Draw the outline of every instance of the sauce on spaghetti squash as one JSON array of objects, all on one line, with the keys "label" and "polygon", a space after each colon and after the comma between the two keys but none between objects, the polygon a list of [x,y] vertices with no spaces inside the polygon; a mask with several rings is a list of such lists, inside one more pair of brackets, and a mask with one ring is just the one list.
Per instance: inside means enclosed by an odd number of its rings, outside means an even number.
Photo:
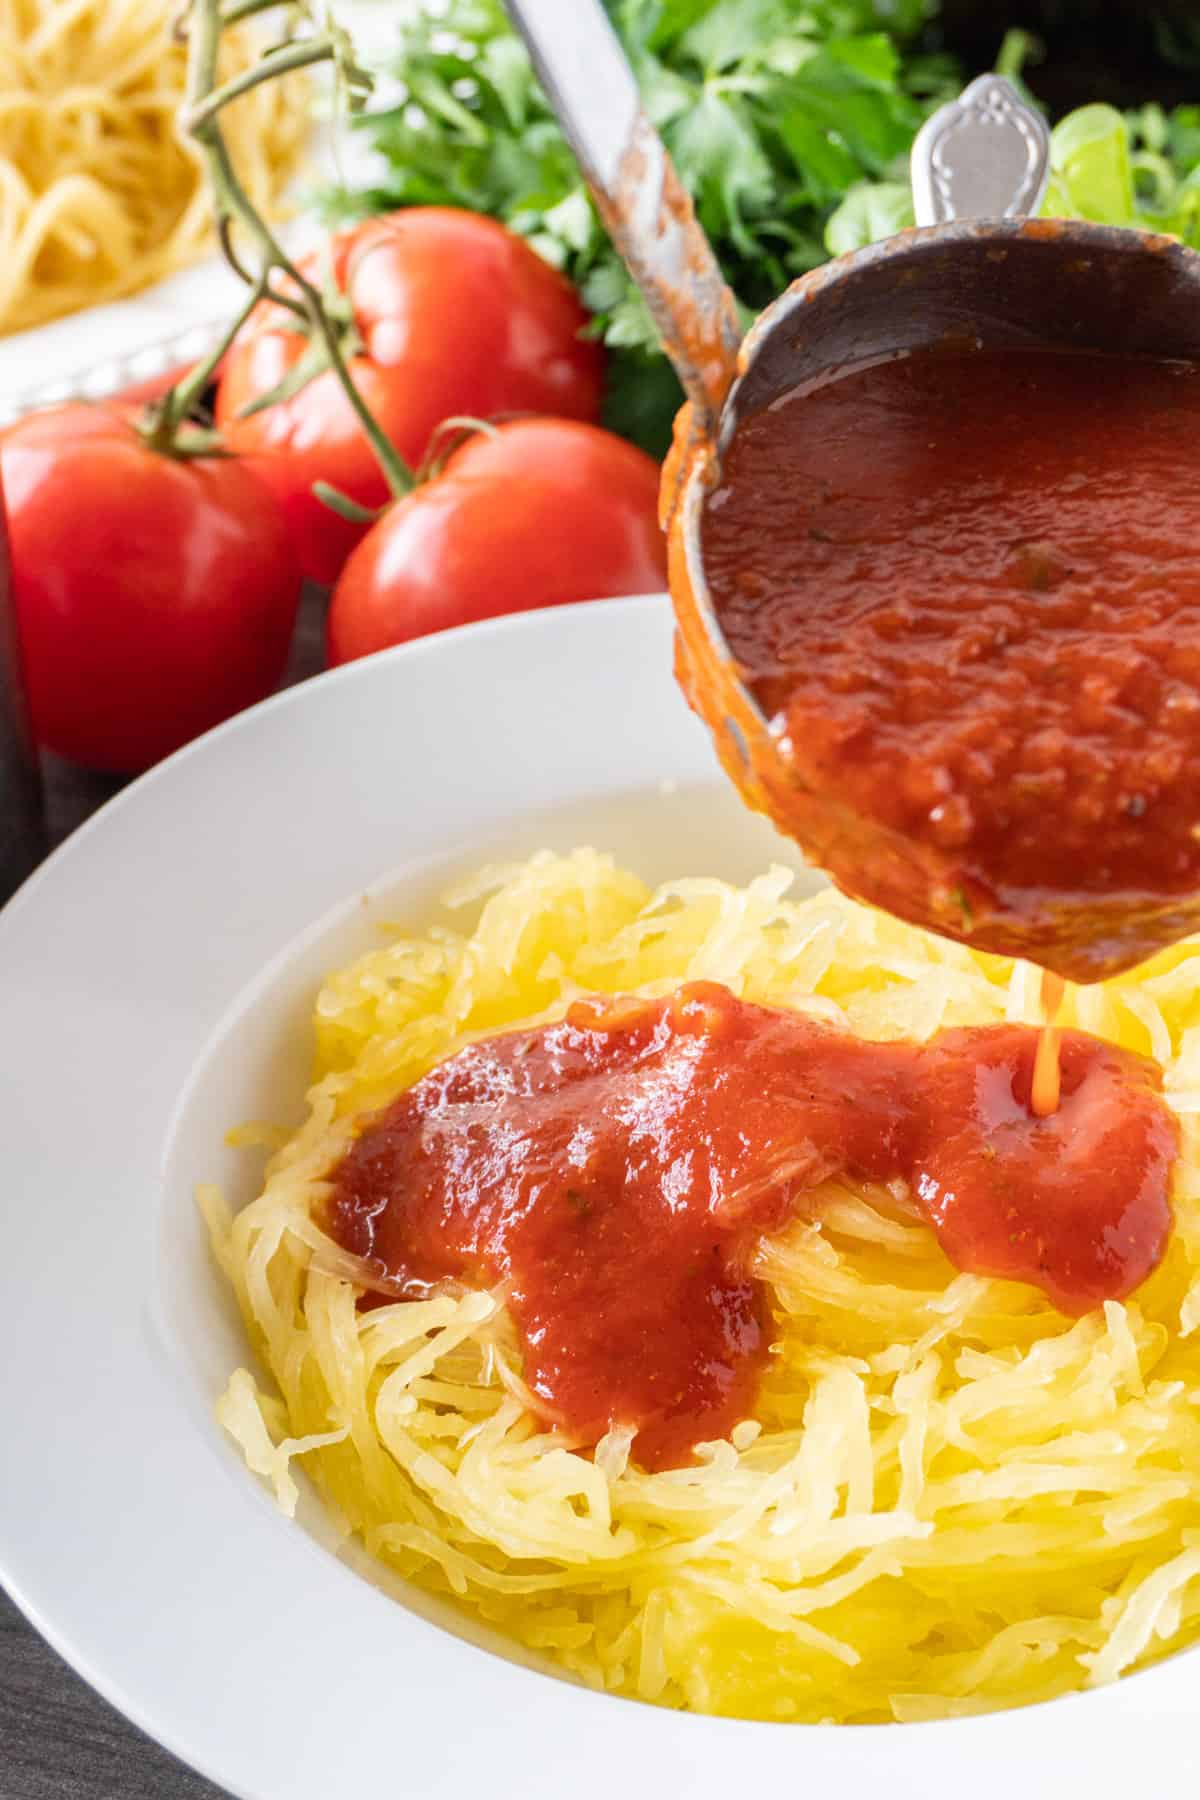
[{"label": "sauce on spaghetti squash", "polygon": [[1168,1181],[1179,1137],[1152,1062],[1074,1031],[1060,1043],[1060,1104],[1045,1117],[1032,1110],[1037,1030],[1021,1023],[948,1030],[926,1044],[870,1043],[793,1012],[742,1002],[720,983],[693,982],[662,998],[604,997],[574,1001],[562,1022],[475,1042],[430,1072],[365,1127],[334,1173],[328,1220],[333,1237],[411,1298],[452,1277],[505,1289],[522,1340],[524,1379],[549,1419],[591,1444],[615,1426],[635,1431],[637,1460],[650,1469],[687,1463],[697,1442],[725,1437],[752,1408],[771,1333],[761,1284],[748,1274],[747,1261],[763,1232],[778,1232],[816,1186],[832,1179],[905,1183],[958,1269],[1035,1283],[1066,1313],[1077,1314],[1133,1291],[1159,1261],[1169,1228]]},{"label": "sauce on spaghetti squash", "polygon": [[[581,849],[483,873],[455,895],[463,927],[394,932],[323,983],[313,1011],[315,1070],[301,1127],[279,1135],[258,1196],[233,1216],[213,1188],[201,1193],[216,1256],[239,1301],[261,1369],[233,1373],[217,1415],[288,1512],[298,1506],[300,1465],[338,1523],[377,1560],[578,1681],[670,1707],[773,1721],[909,1722],[1015,1706],[1108,1681],[1200,1640],[1200,939],[1174,946],[1140,969],[1062,996],[1063,1107],[1034,1126],[1021,1071],[1004,1106],[1016,1145],[1026,1147],[1102,1076],[1150,1123],[1168,1105],[1180,1148],[1171,1174],[1171,1227],[1156,1264],[1136,1290],[1071,1317],[1036,1283],[961,1271],[962,1254],[912,1187],[883,1186],[848,1167],[801,1193],[795,1214],[753,1240],[748,1213],[737,1265],[758,1296],[762,1342],[741,1418],[693,1444],[681,1466],[656,1466],[630,1424],[615,1424],[597,1440],[556,1421],[534,1383],[546,1358],[517,1282],[447,1222],[453,1247],[395,1284],[329,1232],[339,1170],[405,1096],[473,1069],[504,1078],[513,1043],[545,1044],[564,1027],[610,1055],[636,1032],[637,1012],[668,1019],[699,986],[706,1015],[766,1024],[810,1046],[819,1026],[847,1057],[928,1065],[906,1090],[938,1129],[943,1171],[962,1156],[953,1128],[971,1121],[979,1079],[970,1063],[932,1084],[929,1072],[958,1034],[1020,1047],[1023,1072],[1042,1016],[1037,970],[919,931],[831,891],[793,901],[788,872],[774,869],[742,889],[702,876],[651,889],[606,857]],[[1052,1194],[1018,1157],[1020,1204],[1048,1217]],[[646,1240],[632,1287],[653,1296],[662,1246]],[[1069,1153],[1089,1159],[1088,1120],[1076,1115]],[[419,1277],[460,1258],[461,1275],[421,1288]],[[508,1100],[468,1101],[498,1123]],[[769,1109],[747,1080],[745,1102],[761,1121]],[[428,1105],[429,1132],[451,1130]],[[1141,1058],[1163,1070],[1161,1095]],[[700,1087],[679,1102],[703,1109]]]}]

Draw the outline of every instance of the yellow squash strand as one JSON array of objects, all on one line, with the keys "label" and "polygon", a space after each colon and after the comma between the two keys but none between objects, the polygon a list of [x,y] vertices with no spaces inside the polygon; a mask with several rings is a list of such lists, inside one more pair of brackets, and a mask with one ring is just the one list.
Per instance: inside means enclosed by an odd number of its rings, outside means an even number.
[{"label": "yellow squash strand", "polygon": [[705,878],[650,891],[603,856],[583,850],[488,873],[461,894],[463,933],[400,933],[324,984],[314,1010],[317,1063],[306,1125],[273,1157],[261,1196],[232,1221],[210,1190],[203,1198],[217,1250],[240,1300],[260,1371],[234,1377],[221,1414],[252,1464],[290,1507],[299,1470],[382,1562],[594,1686],[672,1706],[760,1719],[903,1722],[1018,1705],[1115,1678],[1200,1637],[1200,943],[1182,943],[1132,975],[1066,996],[1063,1020],[1160,1058],[1184,1134],[1173,1239],[1163,1264],[1131,1299],[1072,1322],[1031,1288],[955,1273],[899,1193],[840,1188],[819,1195],[810,1217],[759,1250],[756,1267],[772,1293],[778,1342],[753,1415],[690,1468],[645,1474],[627,1435],[613,1431],[592,1455],[539,1428],[523,1404],[520,1364],[500,1296],[462,1293],[356,1311],[355,1269],[313,1222],[325,1175],[360,1119],[473,1036],[560,1012],[579,991],[659,993],[685,979],[712,978],[755,1000],[803,1009],[871,1038],[924,1037],[941,1027],[1040,1016],[1037,971],[926,936],[831,892],[793,903],[782,870],[739,889]]}]

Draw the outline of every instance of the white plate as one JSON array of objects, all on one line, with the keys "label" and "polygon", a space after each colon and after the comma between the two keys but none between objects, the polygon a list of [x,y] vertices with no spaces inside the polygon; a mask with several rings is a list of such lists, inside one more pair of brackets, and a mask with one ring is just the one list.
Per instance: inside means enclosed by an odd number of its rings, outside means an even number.
[{"label": "white plate", "polygon": [[782,848],[733,798],[671,680],[668,605],[653,598],[566,608],[448,634],[350,667],[268,702],[199,742],[123,794],[63,847],[0,915],[2,1250],[0,1262],[0,1558],[5,1579],[33,1622],[105,1696],[186,1760],[247,1800],[319,1800],[404,1794],[439,1800],[519,1793],[528,1800],[612,1800],[613,1792],[717,1798],[830,1783],[841,1800],[929,1796],[969,1787],[973,1800],[1012,1800],[1013,1787],[1127,1800],[1154,1767],[1167,1794],[1184,1794],[1196,1762],[1194,1653],[1103,1692],[980,1720],[878,1729],[755,1725],[684,1716],[586,1691],[479,1647],[424,1597],[399,1601],[324,1547],[320,1510],[285,1522],[212,1421],[211,1403],[245,1346],[207,1261],[190,1194],[197,1179],[247,1180],[220,1145],[225,1127],[251,1114],[296,1117],[307,1057],[307,1007],[321,970],[366,944],[378,917],[423,913],[447,875],[487,857],[593,840],[657,878],[690,871],[746,878]]}]

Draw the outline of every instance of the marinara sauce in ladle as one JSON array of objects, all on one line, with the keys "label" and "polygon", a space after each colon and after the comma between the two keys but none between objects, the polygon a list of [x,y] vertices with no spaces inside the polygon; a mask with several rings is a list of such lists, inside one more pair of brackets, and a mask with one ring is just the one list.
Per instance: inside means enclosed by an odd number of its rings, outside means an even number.
[{"label": "marinara sauce in ladle", "polygon": [[1047,171],[1046,126],[1000,77],[983,76],[925,126],[913,151],[918,227],[812,271],[771,304],[738,347],[734,306],[600,7],[511,0],[511,9],[621,251],[647,297],[688,396],[663,478],[680,681],[738,788],[851,894],[944,935],[1087,982],[1124,969],[1200,924],[1200,687],[1200,371],[1200,258],[1170,239],[1083,223],[1032,219]]}]

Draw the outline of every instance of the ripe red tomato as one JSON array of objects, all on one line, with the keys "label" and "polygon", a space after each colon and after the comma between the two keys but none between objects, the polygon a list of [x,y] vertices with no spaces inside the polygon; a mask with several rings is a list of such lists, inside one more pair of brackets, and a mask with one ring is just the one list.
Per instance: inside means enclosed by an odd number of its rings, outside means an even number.
[{"label": "ripe red tomato", "polygon": [[497,615],[586,599],[658,590],[666,581],[665,546],[657,521],[659,469],[643,451],[597,427],[568,420],[517,420],[472,436],[452,454],[441,474],[390,506],[350,558],[332,597],[328,623],[328,658],[334,665],[421,635]]},{"label": "ripe red tomato", "polygon": [[0,463],[11,545],[14,597],[36,738],[42,745],[83,764],[123,773],[141,770],[208,728],[269,693],[283,674],[301,586],[281,508],[253,471],[232,458],[177,459],[149,448],[131,423],[116,412],[77,403],[25,419],[0,436]]},{"label": "ripe red tomato", "polygon": [[[493,219],[432,206],[375,218],[332,238],[329,258],[334,285],[347,299],[359,350],[349,358],[350,371],[370,411],[411,467],[421,463],[435,427],[450,416],[534,412],[590,420],[598,416],[604,374],[601,346],[580,336],[588,320],[573,286],[520,239]],[[307,350],[292,314],[267,304],[252,316],[223,363],[216,405],[216,422],[233,450],[262,456],[262,472],[285,505],[305,575],[331,583],[367,527],[347,522],[312,496],[313,482],[323,480],[365,507],[378,508],[389,498],[384,478],[333,371],[319,373],[292,397],[243,419],[240,411],[279,384]],[[309,257],[304,272],[316,278],[324,265]]]}]

